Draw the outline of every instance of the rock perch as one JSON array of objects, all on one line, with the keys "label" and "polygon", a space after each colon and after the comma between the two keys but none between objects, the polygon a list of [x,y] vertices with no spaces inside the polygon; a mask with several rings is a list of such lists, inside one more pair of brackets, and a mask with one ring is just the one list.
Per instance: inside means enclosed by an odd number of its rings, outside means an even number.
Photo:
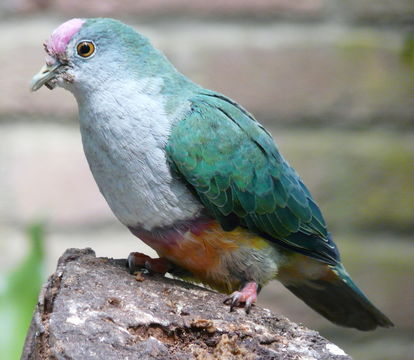
[{"label": "rock perch", "polygon": [[142,359],[285,359],[305,360],[320,359],[347,360],[352,359],[335,345],[322,338],[318,333],[291,322],[286,318],[256,306],[248,316],[242,309],[230,313],[227,306],[222,305],[223,295],[184,282],[158,276],[129,274],[125,260],[115,260],[104,258],[97,258],[91,249],[68,249],[59,260],[56,272],[50,277],[41,291],[23,351],[22,359]]}]

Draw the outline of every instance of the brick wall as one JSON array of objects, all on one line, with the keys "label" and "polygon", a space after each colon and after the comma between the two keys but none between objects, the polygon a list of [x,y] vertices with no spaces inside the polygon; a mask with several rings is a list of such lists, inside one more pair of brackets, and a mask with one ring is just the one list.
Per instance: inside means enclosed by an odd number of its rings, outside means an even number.
[{"label": "brick wall", "polygon": [[[5,84],[0,91],[0,115],[33,114],[44,114],[66,118],[69,112],[74,117],[74,105],[67,95],[58,95],[60,101],[49,102],[45,94],[34,98],[21,85],[30,75],[33,66],[39,63],[42,50],[38,45],[61,20],[74,16],[111,16],[123,19],[151,37],[154,42],[165,51],[179,69],[203,85],[228,94],[246,106],[264,122],[275,122],[286,125],[329,123],[359,127],[373,123],[404,127],[412,125],[414,78],[412,65],[402,60],[402,54],[411,43],[414,8],[413,1],[369,1],[275,0],[245,1],[241,0],[213,1],[158,0],[154,1],[92,1],[4,0],[2,36],[15,39],[2,44],[0,67],[13,72],[13,77],[5,76]],[[16,62],[11,55],[25,53],[25,62]],[[9,23],[10,16],[30,23],[24,30],[19,20]],[[34,31],[28,36],[25,31]],[[7,96],[12,91],[14,96]]]},{"label": "brick wall", "polygon": [[[357,238],[378,242],[377,233],[385,231],[393,242],[393,252],[386,251],[389,263],[408,256],[404,241],[413,230],[414,198],[412,183],[414,176],[414,95],[414,2],[409,0],[249,0],[182,0],[126,1],[3,0],[0,5],[0,236],[9,239],[22,239],[22,226],[39,217],[47,219],[50,231],[49,236],[50,264],[54,264],[58,253],[68,246],[93,246],[101,256],[124,256],[135,244],[127,232],[115,220],[96,188],[83,155],[77,124],[77,106],[71,95],[60,88],[52,92],[44,88],[33,94],[27,90],[32,75],[42,66],[44,56],[42,44],[53,29],[66,19],[77,16],[110,16],[124,20],[152,39],[181,71],[202,85],[224,93],[241,103],[272,131],[284,154],[300,173],[320,204],[332,229],[351,262],[355,252],[346,247],[348,233],[370,231],[371,235]],[[393,281],[394,290],[384,295],[383,304],[396,321],[412,328],[413,310],[405,297],[395,296],[398,281]],[[0,254],[6,254],[0,262],[3,266],[19,256],[18,247],[7,246],[0,242]],[[385,252],[366,251],[366,259],[357,263],[374,265],[382,261]],[[354,275],[364,283],[364,267],[355,265]],[[371,293],[380,294],[385,283],[374,284]],[[389,278],[385,269],[377,269],[385,278]],[[112,245],[113,238],[117,238],[116,250]],[[405,276],[409,271],[401,265]],[[383,250],[389,244],[384,240]]]}]

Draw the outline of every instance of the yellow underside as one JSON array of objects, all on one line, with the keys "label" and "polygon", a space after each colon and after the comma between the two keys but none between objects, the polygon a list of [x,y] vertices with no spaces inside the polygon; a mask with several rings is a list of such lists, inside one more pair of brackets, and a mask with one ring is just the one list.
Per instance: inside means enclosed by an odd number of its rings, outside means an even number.
[{"label": "yellow underside", "polygon": [[285,265],[279,268],[278,279],[285,284],[297,284],[307,280],[321,280],[330,282],[338,280],[338,274],[327,264],[305,255],[291,251],[288,255],[289,261],[284,264]]}]

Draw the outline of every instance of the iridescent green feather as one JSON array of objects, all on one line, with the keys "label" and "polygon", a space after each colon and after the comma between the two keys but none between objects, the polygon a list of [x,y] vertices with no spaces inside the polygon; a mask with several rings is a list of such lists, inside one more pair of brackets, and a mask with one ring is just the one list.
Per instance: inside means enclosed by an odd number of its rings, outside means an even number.
[{"label": "iridescent green feather", "polygon": [[336,264],[339,260],[337,249],[329,237],[325,222],[319,209],[313,200],[309,192],[297,174],[281,156],[271,135],[243,109],[235,103],[221,95],[207,91],[196,95],[191,100],[191,111],[173,127],[166,149],[173,169],[186,181],[191,184],[195,192],[210,213],[222,223],[227,225],[228,216],[234,216],[240,225],[248,227],[280,245],[308,255],[331,264]]}]

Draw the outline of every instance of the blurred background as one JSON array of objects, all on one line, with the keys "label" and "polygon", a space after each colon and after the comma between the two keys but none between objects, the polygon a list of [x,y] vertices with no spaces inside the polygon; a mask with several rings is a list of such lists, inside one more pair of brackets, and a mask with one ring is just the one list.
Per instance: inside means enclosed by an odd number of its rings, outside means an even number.
[{"label": "blurred background", "polygon": [[259,304],[286,315],[292,320],[317,330],[356,359],[412,359],[414,351],[414,69],[414,2],[410,0],[151,0],[89,0],[0,0],[0,346],[0,359],[18,359],[41,282],[54,271],[58,257],[69,247],[91,247],[101,256],[125,258],[131,250],[154,254],[116,221],[94,183],[83,154],[78,128],[76,103],[70,94],[61,89],[50,92],[46,87],[35,93],[29,93],[29,81],[44,63],[43,43],[55,27],[71,17],[111,16],[127,22],[152,39],[181,71],[203,86],[222,92],[240,103],[271,131],[284,155],[301,175],[321,207],[341,252],[347,269],[373,302],[395,322],[395,329],[363,333],[334,326],[312,311],[276,282],[265,288],[259,299]]}]

